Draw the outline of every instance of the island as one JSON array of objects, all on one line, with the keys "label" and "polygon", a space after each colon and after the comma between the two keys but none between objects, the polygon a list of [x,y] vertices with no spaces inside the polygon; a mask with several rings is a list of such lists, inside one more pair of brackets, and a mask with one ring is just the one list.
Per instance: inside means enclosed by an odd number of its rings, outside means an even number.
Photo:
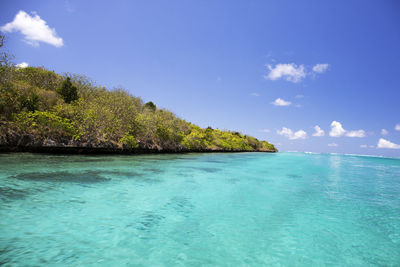
[{"label": "island", "polygon": [[[5,152],[97,153],[113,153],[212,152],[277,152],[275,146],[266,141],[261,141],[253,137],[238,132],[215,129],[209,127],[203,128],[177,117],[170,111],[158,108],[152,101],[144,103],[141,98],[130,95],[125,89],[115,89],[109,90],[103,86],[97,85],[85,76],[73,74],[60,75],[43,67],[17,67],[7,59],[7,54],[3,52],[1,56],[0,77],[0,151]],[[0,45],[3,46],[3,38]]]}]

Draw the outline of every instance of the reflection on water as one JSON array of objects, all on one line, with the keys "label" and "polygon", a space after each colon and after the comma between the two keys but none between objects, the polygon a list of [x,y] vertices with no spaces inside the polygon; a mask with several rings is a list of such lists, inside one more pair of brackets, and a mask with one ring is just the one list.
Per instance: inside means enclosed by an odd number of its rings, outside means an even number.
[{"label": "reflection on water", "polygon": [[340,200],[343,196],[339,194],[340,187],[339,186],[340,181],[342,176],[341,171],[342,173],[342,165],[341,167],[342,161],[342,156],[338,155],[334,154],[336,155],[331,155],[329,158],[330,167],[328,171],[330,173],[327,175],[326,194],[327,194],[329,198],[333,199]]}]

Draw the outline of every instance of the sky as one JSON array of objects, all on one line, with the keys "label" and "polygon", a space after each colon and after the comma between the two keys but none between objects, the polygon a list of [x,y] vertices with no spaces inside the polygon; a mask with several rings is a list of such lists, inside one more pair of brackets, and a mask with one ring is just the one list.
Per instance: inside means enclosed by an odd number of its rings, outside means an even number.
[{"label": "sky", "polygon": [[238,131],[273,143],[281,151],[301,151],[389,156],[400,157],[400,2],[395,0],[281,1],[217,1],[213,0],[129,1],[39,1],[1,0],[0,5],[0,29],[7,37],[6,47],[15,57],[15,62],[19,67],[32,66],[43,66],[58,73],[75,73],[85,75],[110,89],[121,87],[146,101],[152,101],[159,107],[169,109],[181,118],[201,126]]}]

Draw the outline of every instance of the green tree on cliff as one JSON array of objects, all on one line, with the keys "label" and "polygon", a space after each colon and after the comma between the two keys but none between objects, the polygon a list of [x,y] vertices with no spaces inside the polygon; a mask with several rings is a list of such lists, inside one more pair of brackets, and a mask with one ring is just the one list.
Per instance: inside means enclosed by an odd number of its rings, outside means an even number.
[{"label": "green tree on cliff", "polygon": [[62,97],[66,103],[70,103],[78,99],[78,91],[76,86],[72,85],[71,81],[69,77],[67,77],[63,82],[60,88],[59,88],[58,92]]},{"label": "green tree on cliff", "polygon": [[148,110],[154,111],[156,110],[156,106],[152,101],[148,101],[150,102],[145,103],[144,107],[150,109]]}]

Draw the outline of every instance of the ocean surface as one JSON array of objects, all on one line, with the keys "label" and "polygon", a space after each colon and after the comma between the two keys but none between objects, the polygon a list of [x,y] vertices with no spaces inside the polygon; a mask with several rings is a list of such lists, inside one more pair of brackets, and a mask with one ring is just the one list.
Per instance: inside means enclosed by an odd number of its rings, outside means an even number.
[{"label": "ocean surface", "polygon": [[18,154],[0,154],[0,265],[11,266],[267,266],[400,266],[400,159],[343,155],[292,153],[225,153],[121,156],[65,156],[22,153]]}]

